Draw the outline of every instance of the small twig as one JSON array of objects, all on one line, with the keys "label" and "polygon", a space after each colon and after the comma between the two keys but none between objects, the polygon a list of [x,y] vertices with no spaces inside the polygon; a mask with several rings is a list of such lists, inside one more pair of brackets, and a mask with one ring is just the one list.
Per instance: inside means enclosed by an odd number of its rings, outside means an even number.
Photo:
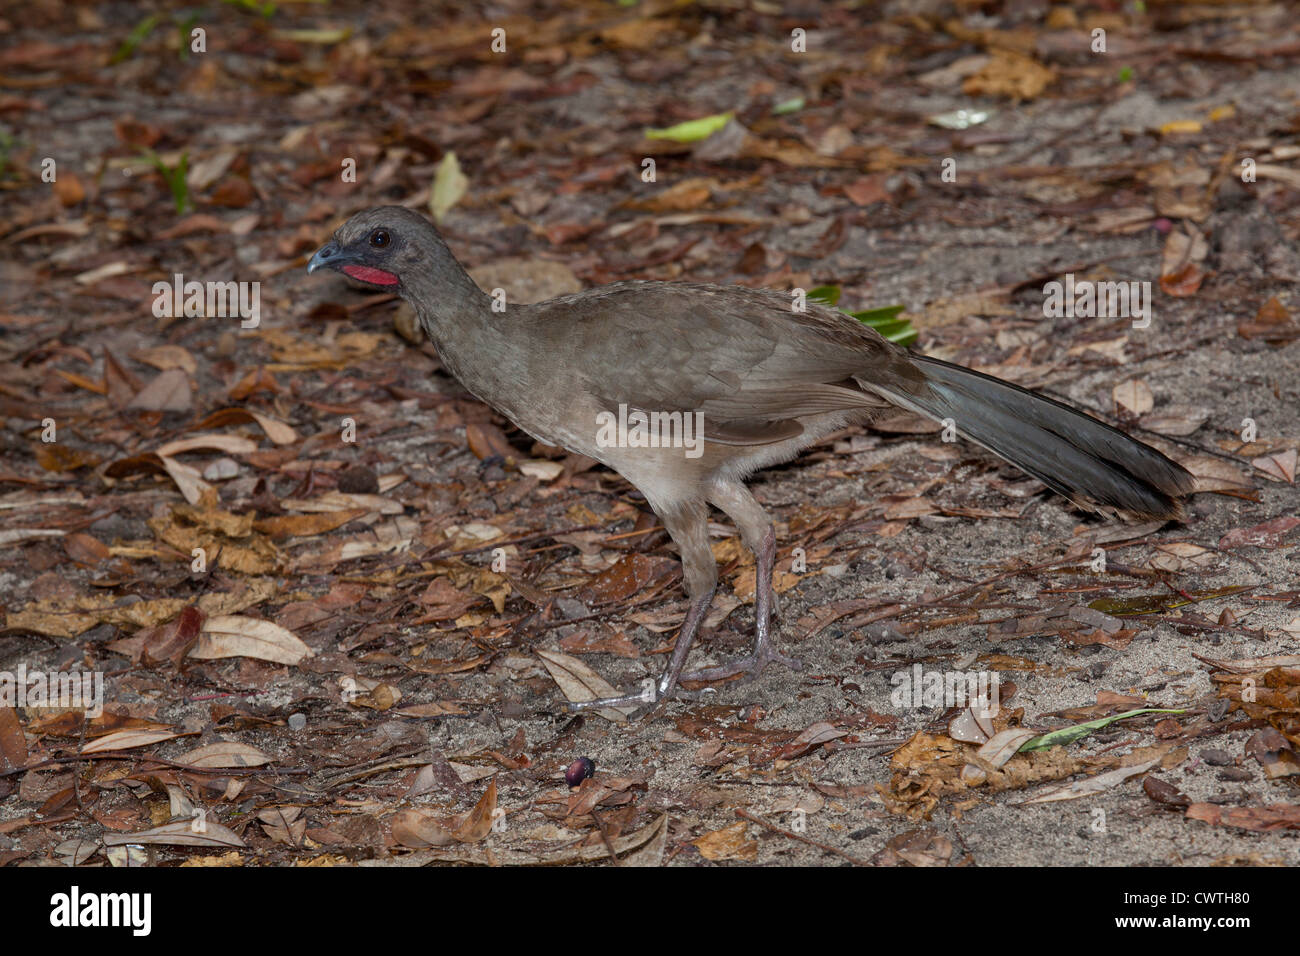
[{"label": "small twig", "polygon": [[793,840],[805,843],[823,851],[840,857],[858,866],[872,866],[873,864],[845,852],[835,847],[821,843],[803,835],[777,826],[743,809],[737,809],[737,815],[743,818],[756,823],[774,832]]}]

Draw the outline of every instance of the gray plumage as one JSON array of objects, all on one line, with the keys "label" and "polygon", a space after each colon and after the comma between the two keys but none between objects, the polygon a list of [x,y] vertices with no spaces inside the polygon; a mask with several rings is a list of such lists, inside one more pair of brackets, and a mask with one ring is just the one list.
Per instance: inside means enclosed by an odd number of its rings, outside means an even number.
[{"label": "gray plumage", "polygon": [[[1084,507],[1144,516],[1179,517],[1181,497],[1193,491],[1193,476],[1156,450],[1073,408],[965,368],[910,353],[839,311],[812,303],[796,312],[789,295],[768,291],[690,283],[624,282],[493,313],[490,298],[474,284],[430,223],[404,207],[380,207],[354,215],[313,258],[310,268],[362,266],[409,301],[447,368],[467,389],[537,439],[593,457],[620,473],[643,493],[681,552],[686,590],[692,602],[673,656],[653,697],[670,696],[681,678],[707,680],[755,672],[770,660],[798,666],[775,651],[770,642],[771,572],[775,549],[771,520],[743,485],[753,470],[790,459],[824,435],[894,405],[954,423],[958,431]],[[707,513],[710,503],[729,515],[758,559],[755,650],[736,665],[681,675],[687,651],[716,588],[717,568],[707,543]],[[604,447],[597,442],[599,414],[616,412],[620,404],[648,412],[702,412],[707,441],[699,458],[686,457],[681,448]],[[642,694],[595,704],[642,702]]]}]

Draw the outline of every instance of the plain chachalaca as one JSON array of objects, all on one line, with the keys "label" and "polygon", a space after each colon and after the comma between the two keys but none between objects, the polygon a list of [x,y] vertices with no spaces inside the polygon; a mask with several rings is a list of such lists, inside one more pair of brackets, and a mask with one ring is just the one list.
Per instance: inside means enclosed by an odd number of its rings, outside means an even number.
[{"label": "plain chachalaca", "polygon": [[[651,692],[567,705],[572,709],[644,703],[672,696],[680,680],[707,681],[754,675],[769,661],[800,667],[775,649],[771,634],[774,523],[744,485],[752,471],[788,460],[827,433],[896,406],[954,425],[959,432],[1089,510],[1168,518],[1181,516],[1180,497],[1193,491],[1194,476],[1156,450],[1075,409],[992,377],[907,351],[839,311],[811,303],[799,311],[788,294],[737,287],[629,280],[499,312],[465,272],[434,227],[420,215],[402,207],[379,207],[355,214],[309,262],[308,272],[327,267],[407,299],[447,368],[468,390],[538,440],[595,458],[623,476],[643,494],[679,549],[689,607],[667,667]],[[710,504],[729,516],[756,557],[756,636],[752,651],[736,663],[683,674],[684,662],[716,589],[717,567],[706,537]],[[620,412],[630,422],[638,411],[660,422],[701,412],[705,441],[698,447],[631,447],[601,440],[603,425]]]}]

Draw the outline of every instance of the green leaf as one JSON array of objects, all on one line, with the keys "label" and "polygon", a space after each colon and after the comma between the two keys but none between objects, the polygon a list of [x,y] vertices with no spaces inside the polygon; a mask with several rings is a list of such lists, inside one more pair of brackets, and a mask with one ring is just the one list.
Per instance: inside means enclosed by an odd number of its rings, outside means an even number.
[{"label": "green leaf", "polygon": [[834,306],[838,303],[841,293],[841,288],[837,285],[820,285],[808,291],[807,296],[809,300]]},{"label": "green leaf", "polygon": [[878,320],[895,320],[904,310],[904,304],[894,305],[879,307],[863,311],[847,313],[855,318],[874,327]]},{"label": "green leaf", "polygon": [[445,215],[464,195],[468,187],[468,178],[462,173],[455,151],[449,151],[444,156],[438,166],[430,196],[429,207],[436,223],[440,223]]},{"label": "green leaf", "polygon": [[187,16],[181,17],[178,13],[175,18],[179,36],[179,45],[178,52],[180,59],[187,61],[190,57],[190,48],[192,40],[191,34],[193,29],[199,22],[202,16],[198,13],[192,13]]},{"label": "green leaf", "polygon": [[873,329],[886,339],[897,344],[908,346],[917,341],[919,334],[908,319],[899,318],[905,307],[900,304],[881,307],[849,314]]},{"label": "green leaf", "polygon": [[734,115],[732,111],[717,114],[683,122],[667,128],[647,128],[644,132],[645,139],[664,139],[682,143],[695,142],[706,138],[724,127]]},{"label": "green leaf", "polygon": [[1131,81],[1133,77],[1133,71],[1131,67],[1126,66],[1119,69],[1118,80],[1121,83],[1125,83]]},{"label": "green leaf", "polygon": [[0,128],[0,179],[4,179],[9,171],[10,155],[17,141],[7,129]]},{"label": "green leaf", "polygon": [[188,171],[188,153],[182,153],[175,167],[169,167],[157,153],[149,149],[141,149],[140,151],[146,160],[157,170],[169,187],[178,215],[182,215],[192,208],[188,193],[187,175]]},{"label": "green leaf", "polygon": [[223,0],[227,4],[236,7],[248,12],[255,13],[265,18],[269,18],[274,15],[277,9],[276,4],[271,0],[264,2],[258,2],[258,0]]},{"label": "green leaf", "polygon": [[773,108],[771,112],[775,115],[785,115],[796,112],[804,108],[805,104],[805,99],[802,95],[777,103]]},{"label": "green leaf", "polygon": [[1025,752],[1041,750],[1070,743],[1082,738],[1117,721],[1135,716],[1152,713],[1187,713],[1185,709],[1144,708],[1130,711],[1109,717],[1089,721],[1034,737],[1021,746],[1017,752]]},{"label": "green leaf", "polygon": [[130,33],[118,48],[110,59],[109,64],[116,64],[130,58],[158,24],[161,20],[161,15],[153,14],[141,21]]},{"label": "green leaf", "polygon": [[911,345],[918,339],[919,334],[907,320],[897,320],[876,325],[872,323],[868,323],[879,334],[887,340],[903,346]]}]

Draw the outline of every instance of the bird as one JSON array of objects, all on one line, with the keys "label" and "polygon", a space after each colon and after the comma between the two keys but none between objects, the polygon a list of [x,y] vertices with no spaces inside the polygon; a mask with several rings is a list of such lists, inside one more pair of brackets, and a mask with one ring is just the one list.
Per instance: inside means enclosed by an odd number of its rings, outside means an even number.
[{"label": "bird", "polygon": [[[904,348],[836,309],[777,291],[689,282],[622,281],[526,305],[503,305],[475,284],[431,221],[405,206],[379,206],[353,214],[309,260],[308,272],[333,269],[365,285],[394,292],[409,303],[445,367],[467,390],[535,439],[592,458],[620,474],[642,494],[679,551],[688,609],[661,677],[632,693],[562,704],[567,711],[661,703],[684,693],[680,682],[750,681],[769,663],[800,670],[801,662],[778,651],[773,638],[775,532],[772,519],[745,485],[754,471],[790,460],[827,434],[899,407],[939,421],[1086,509],[1112,516],[1179,519],[1196,482],[1187,470],[1154,448],[1079,410],[1005,381]],[[687,672],[684,664],[717,590],[718,568],[707,539],[711,505],[729,517],[756,561],[754,642],[748,653],[732,662]]]}]

